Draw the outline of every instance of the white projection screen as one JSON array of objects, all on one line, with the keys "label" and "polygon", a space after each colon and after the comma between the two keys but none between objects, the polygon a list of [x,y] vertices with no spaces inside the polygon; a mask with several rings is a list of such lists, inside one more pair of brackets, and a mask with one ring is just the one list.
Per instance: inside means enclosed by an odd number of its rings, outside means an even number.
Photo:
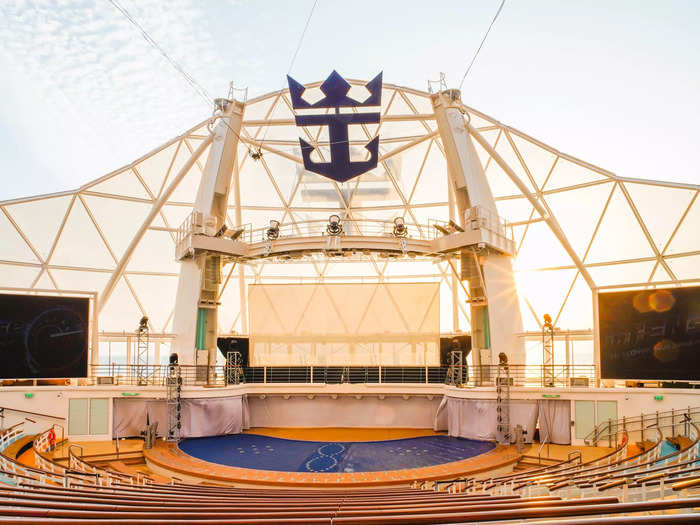
[{"label": "white projection screen", "polygon": [[248,301],[250,316],[250,366],[439,366],[440,311],[439,283],[403,283],[331,284],[320,283],[316,284],[251,284],[248,288]]}]

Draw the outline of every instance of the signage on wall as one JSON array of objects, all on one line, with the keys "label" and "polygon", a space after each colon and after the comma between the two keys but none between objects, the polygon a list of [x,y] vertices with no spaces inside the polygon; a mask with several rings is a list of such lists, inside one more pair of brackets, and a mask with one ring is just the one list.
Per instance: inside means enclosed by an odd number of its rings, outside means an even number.
[{"label": "signage on wall", "polygon": [[358,101],[347,96],[351,86],[341,75],[334,70],[320,87],[324,97],[312,104],[302,97],[306,88],[291,77],[287,77],[292,105],[295,111],[309,109],[335,109],[333,113],[295,115],[296,126],[328,126],[330,150],[330,160],[326,162],[313,162],[310,155],[315,148],[300,137],[299,140],[305,169],[342,183],[354,178],[376,167],[378,162],[379,135],[364,146],[371,156],[368,160],[350,162],[349,126],[360,124],[377,124],[380,120],[380,112],[349,112],[341,113],[341,108],[381,107],[382,72],[364,85],[370,94],[364,101]]}]

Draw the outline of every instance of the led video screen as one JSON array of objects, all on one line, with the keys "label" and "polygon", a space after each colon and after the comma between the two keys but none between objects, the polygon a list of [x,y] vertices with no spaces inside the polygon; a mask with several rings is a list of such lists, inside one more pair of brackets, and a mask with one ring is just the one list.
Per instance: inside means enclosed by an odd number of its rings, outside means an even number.
[{"label": "led video screen", "polygon": [[0,294],[0,378],[6,379],[87,377],[89,321],[89,299],[85,298]]},{"label": "led video screen", "polygon": [[601,378],[612,379],[680,380],[685,381],[700,380],[700,287],[690,287],[626,292],[600,293],[598,297],[601,368]]}]

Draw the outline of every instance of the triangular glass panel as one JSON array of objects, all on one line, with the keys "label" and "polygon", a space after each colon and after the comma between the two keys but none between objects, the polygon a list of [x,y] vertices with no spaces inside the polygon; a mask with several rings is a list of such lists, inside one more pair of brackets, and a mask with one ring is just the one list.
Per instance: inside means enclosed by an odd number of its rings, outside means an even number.
[{"label": "triangular glass panel", "polygon": [[[626,182],[624,184],[658,250],[662,250],[682,216],[696,191],[694,190],[661,186],[645,184],[637,184]],[[700,235],[698,235],[698,247],[700,247]]]},{"label": "triangular glass panel", "polygon": [[429,97],[412,93],[405,93],[406,98],[408,99],[410,103],[415,109],[418,114],[434,114],[432,103]]},{"label": "triangular glass panel", "polygon": [[411,204],[426,204],[433,203],[437,204],[446,203],[448,199],[448,180],[446,160],[433,141],[427,157],[423,166],[422,172],[411,198]]},{"label": "triangular glass panel", "polygon": [[620,188],[617,187],[614,192],[589,252],[585,260],[586,263],[611,261],[620,261],[654,256],[654,253],[628,203]]},{"label": "triangular glass panel", "polygon": [[63,230],[60,235],[54,252],[49,262],[53,265],[95,268],[111,268],[115,267],[115,262],[85,209],[80,199],[76,199],[73,205]]},{"label": "triangular glass panel", "polygon": [[58,197],[44,198],[19,204],[7,205],[6,209],[42,258],[46,259],[55,240],[56,235],[66,213],[68,206],[73,198],[72,194]]},{"label": "triangular glass panel", "polygon": [[532,194],[536,191],[529,177],[520,160],[513,149],[509,140],[509,135],[506,130],[502,135],[495,148],[496,151],[527,187]]},{"label": "triangular glass panel", "polygon": [[249,206],[261,206],[284,207],[280,197],[272,183],[269,175],[265,167],[267,161],[264,157],[262,160],[247,162],[239,175],[241,199]]},{"label": "triangular glass panel", "polygon": [[582,258],[591,240],[593,233],[602,213],[613,187],[612,183],[598,185],[553,193],[549,194],[544,197],[552,213],[558,222],[577,255]]},{"label": "triangular glass panel", "polygon": [[124,196],[152,200],[132,170],[128,169],[110,177],[103,181],[89,187],[85,190],[87,191],[111,195]]},{"label": "triangular glass panel", "polygon": [[538,187],[542,188],[549,175],[556,158],[556,155],[537,144],[511,131],[510,135],[519,153]]},{"label": "triangular glass panel", "polygon": [[651,279],[651,282],[669,282],[673,280],[665,269],[662,265],[658,264]]},{"label": "triangular glass panel", "polygon": [[245,105],[244,121],[261,120],[266,119],[269,111],[273,103],[274,103],[278,95],[271,95],[262,99],[249,102]]},{"label": "triangular glass panel", "polygon": [[0,283],[2,287],[21,288],[28,288],[32,286],[32,284],[41,270],[38,266],[34,267],[26,266],[17,266],[9,264],[0,263]]},{"label": "triangular glass panel", "polygon": [[67,270],[54,268],[50,270],[52,276],[61,290],[69,290],[93,292],[101,293],[112,275],[108,272],[97,272],[85,270]]},{"label": "triangular glass panel", "polygon": [[0,246],[0,260],[18,262],[31,262],[35,263],[40,262],[14,226],[8,219],[2,211],[0,211],[0,239],[2,239],[2,243]]},{"label": "triangular glass panel", "polygon": [[698,268],[700,268],[700,255],[693,255],[691,256],[667,258],[666,261],[670,268],[678,280],[693,279],[698,279]]},{"label": "triangular glass panel", "polygon": [[49,275],[48,270],[46,270],[41,273],[38,280],[34,284],[33,288],[39,290],[43,289],[46,290],[53,290],[57,288]]},{"label": "triangular glass panel", "polygon": [[121,278],[115,287],[109,299],[102,309],[100,317],[100,331],[107,331],[122,332],[127,328],[131,327],[136,328],[143,314],[130,291],[123,278]]},{"label": "triangular glass panel", "polygon": [[[192,203],[195,201],[201,180],[202,174],[200,167],[204,167],[208,156],[209,148],[206,149],[198,159],[191,167],[170,196],[168,202],[177,202]],[[192,154],[184,143],[180,149],[176,157],[165,185],[166,189],[173,182]]]},{"label": "triangular glass panel", "polygon": [[144,233],[143,237],[135,249],[127,267],[127,271],[142,271],[162,273],[179,274],[180,264],[175,260],[175,247],[172,238],[168,232],[151,230],[148,230]]},{"label": "triangular glass panel", "polygon": [[173,158],[180,142],[175,142],[140,162],[135,168],[141,177],[148,186],[152,194],[156,197],[159,195],[164,182],[173,161]]},{"label": "triangular glass panel", "polygon": [[647,282],[656,263],[656,260],[622,264],[617,264],[601,266],[589,266],[588,270],[596,285],[597,286],[602,286],[643,283]]},{"label": "triangular glass panel", "polygon": [[700,250],[700,235],[698,231],[698,226],[700,223],[700,197],[696,197],[695,201],[680,225],[677,231],[673,237],[666,251],[669,254],[676,254]]},{"label": "triangular glass panel", "polygon": [[[585,281],[579,274],[567,299],[555,325],[563,330],[588,329],[593,326],[592,307],[592,293]],[[580,364],[585,362],[575,360],[574,363]],[[574,345],[578,345],[578,340]]]},{"label": "triangular glass panel", "polygon": [[518,198],[497,200],[496,205],[498,210],[499,216],[508,223],[528,221],[539,218],[539,213],[536,212],[529,200],[524,197]]},{"label": "triangular glass panel", "polygon": [[533,269],[547,267],[571,266],[573,262],[568,254],[564,249],[559,241],[545,222],[538,222],[530,224],[515,262],[516,267],[520,270]]},{"label": "triangular glass panel", "polygon": [[127,201],[116,199],[86,195],[84,199],[92,214],[115,255],[119,260],[151,209],[152,204]]},{"label": "triangular glass panel", "polygon": [[163,330],[167,321],[171,311],[175,304],[178,281],[178,277],[173,276],[129,275],[127,277],[133,288],[151,323],[153,329],[159,332]]},{"label": "triangular glass panel", "polygon": [[558,189],[593,182],[610,180],[608,177],[590,169],[561,157],[559,157],[544,188],[546,190]]}]

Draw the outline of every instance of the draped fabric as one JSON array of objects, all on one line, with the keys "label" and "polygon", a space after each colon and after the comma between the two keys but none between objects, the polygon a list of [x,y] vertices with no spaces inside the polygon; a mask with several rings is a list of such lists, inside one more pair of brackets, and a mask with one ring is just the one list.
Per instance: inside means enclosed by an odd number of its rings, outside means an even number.
[{"label": "draped fabric", "polygon": [[[495,400],[481,399],[465,399],[448,397],[447,401],[448,423],[448,435],[455,437],[461,437],[478,440],[491,441],[496,440],[497,413],[496,409],[497,405]],[[524,436],[526,443],[531,443],[536,428],[538,411],[538,404],[536,400],[510,400],[510,425],[513,430],[517,425],[521,425],[526,432]]]},{"label": "draped fabric", "polygon": [[568,400],[539,400],[539,416],[540,442],[550,442],[556,444],[562,444],[566,445],[571,444],[571,402]]},{"label": "draped fabric", "polygon": [[[235,396],[216,398],[194,398],[182,400],[181,425],[181,437],[197,437],[239,433],[248,426],[249,419],[246,396]],[[167,432],[168,423],[166,402],[162,399],[114,399],[113,416],[113,438],[137,436],[145,429],[147,415],[151,423],[158,422],[157,434],[163,437]]]},{"label": "draped fabric", "polygon": [[310,399],[306,396],[280,396],[268,395],[264,396],[250,395],[248,401],[250,408],[250,427],[309,427],[313,428],[342,427],[420,428],[424,429],[433,428],[437,411],[441,398],[436,396],[429,399],[425,396],[411,396],[406,399],[402,396],[387,396],[382,399],[378,396],[362,396],[360,400],[353,396],[340,396],[335,399],[329,396],[317,396]]}]

